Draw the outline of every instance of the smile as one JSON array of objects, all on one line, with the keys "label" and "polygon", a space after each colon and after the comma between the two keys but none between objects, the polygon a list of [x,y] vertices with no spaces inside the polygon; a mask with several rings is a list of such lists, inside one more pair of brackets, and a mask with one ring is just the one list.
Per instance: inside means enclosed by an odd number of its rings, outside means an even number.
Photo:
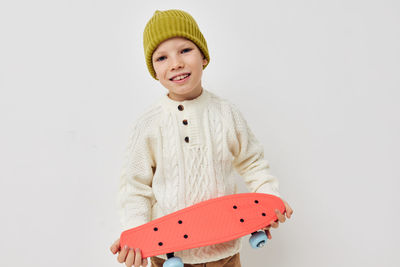
[{"label": "smile", "polygon": [[171,79],[172,82],[177,83],[182,83],[189,79],[189,78],[191,74],[189,73],[187,74],[181,75],[176,77],[173,79]]}]

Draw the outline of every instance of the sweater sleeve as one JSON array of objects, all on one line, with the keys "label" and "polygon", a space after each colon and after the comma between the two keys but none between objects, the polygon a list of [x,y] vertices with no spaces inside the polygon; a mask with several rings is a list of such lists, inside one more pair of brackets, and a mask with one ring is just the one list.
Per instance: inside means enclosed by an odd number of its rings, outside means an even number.
[{"label": "sweater sleeve", "polygon": [[118,205],[121,223],[124,231],[151,221],[151,209],[154,198],[152,187],[152,182],[155,169],[155,162],[151,148],[151,143],[149,135],[147,134],[146,125],[134,124],[131,128],[131,132],[128,146],[126,150],[125,161],[120,179],[120,183],[118,195]]},{"label": "sweater sleeve", "polygon": [[231,104],[231,108],[233,120],[233,124],[230,145],[231,151],[234,157],[233,164],[236,171],[243,177],[248,189],[252,192],[271,194],[279,197],[279,184],[277,178],[271,175],[269,171],[269,165],[268,161],[264,159],[264,150],[262,146],[258,141],[252,132],[242,114],[235,105]]}]

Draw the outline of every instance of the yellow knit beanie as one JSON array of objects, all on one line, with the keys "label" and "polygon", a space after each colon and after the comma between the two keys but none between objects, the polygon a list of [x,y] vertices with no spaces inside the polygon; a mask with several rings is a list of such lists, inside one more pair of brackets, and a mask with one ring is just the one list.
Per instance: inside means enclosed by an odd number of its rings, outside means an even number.
[{"label": "yellow knit beanie", "polygon": [[146,62],[149,71],[153,78],[157,80],[152,62],[152,56],[154,51],[158,46],[163,41],[173,37],[182,37],[188,39],[196,44],[207,60],[207,64],[203,66],[203,70],[208,64],[210,60],[206,41],[193,17],[185,11],[174,9],[162,11],[156,10],[151,19],[147,23],[143,35],[143,43]]}]

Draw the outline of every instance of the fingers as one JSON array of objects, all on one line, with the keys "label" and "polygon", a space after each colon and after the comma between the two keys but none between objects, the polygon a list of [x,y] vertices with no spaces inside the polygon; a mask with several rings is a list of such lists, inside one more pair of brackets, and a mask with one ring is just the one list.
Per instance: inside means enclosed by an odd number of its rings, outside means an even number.
[{"label": "fingers", "polygon": [[272,239],[272,236],[269,230],[265,230],[265,232],[267,236],[268,239]]},{"label": "fingers", "polygon": [[114,254],[116,254],[120,249],[120,239],[119,239],[115,241],[110,248],[111,252]]},{"label": "fingers", "polygon": [[115,252],[118,246],[119,250],[119,254],[117,258],[118,262],[121,263],[126,263],[124,264],[128,267],[136,266],[134,267],[147,266],[148,264],[148,260],[147,258],[143,259],[142,258],[140,249],[138,247],[136,250],[127,246],[121,249],[119,245],[119,241],[118,239],[118,244],[117,246],[117,241],[111,246],[111,250],[115,255],[114,250]]},{"label": "fingers", "polygon": [[279,222],[283,223],[284,222],[286,221],[285,215],[281,214],[282,213],[278,210],[275,210],[275,212],[278,218]]},{"label": "fingers", "polygon": [[135,257],[134,266],[136,267],[140,267],[142,263],[142,261],[141,252],[139,248],[138,247],[135,251],[135,255],[136,253]]},{"label": "fingers", "polygon": [[134,264],[135,256],[135,252],[133,248],[130,248],[125,261],[125,265],[128,267],[130,267]]},{"label": "fingers", "polygon": [[275,210],[275,212],[277,216],[277,220],[275,221],[271,221],[270,223],[270,227],[274,228],[278,228],[279,226],[279,222],[285,222],[286,219],[284,215],[283,216],[279,210]]},{"label": "fingers", "polygon": [[289,219],[292,215],[293,213],[293,210],[288,203],[284,201],[285,206],[286,210],[286,215]]},{"label": "fingers", "polygon": [[125,262],[127,255],[129,251],[129,250],[128,246],[124,246],[126,247],[122,248],[117,258],[118,262],[121,263]]},{"label": "fingers", "polygon": [[278,228],[279,226],[279,222],[277,221],[272,221],[270,225],[272,228]]},{"label": "fingers", "polygon": [[275,221],[271,221],[269,226],[268,226],[262,229],[266,232],[268,238],[271,239],[272,237],[270,233],[270,228],[277,228],[279,227],[279,223],[283,223],[286,221],[286,217],[289,218],[290,218],[293,212],[292,208],[290,206],[287,202],[283,201],[285,206],[285,211],[283,215],[279,210],[276,209],[275,212],[277,216],[277,220]]}]

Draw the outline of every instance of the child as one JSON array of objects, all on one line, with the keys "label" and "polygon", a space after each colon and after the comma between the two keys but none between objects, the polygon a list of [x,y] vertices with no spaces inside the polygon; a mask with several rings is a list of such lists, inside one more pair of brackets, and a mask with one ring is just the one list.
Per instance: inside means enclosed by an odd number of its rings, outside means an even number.
[{"label": "child", "polygon": [[[263,149],[254,136],[242,115],[235,105],[202,88],[201,81],[202,73],[210,61],[207,44],[195,21],[191,15],[181,10],[156,11],[145,27],[144,34],[144,48],[147,66],[152,77],[159,81],[169,92],[145,112],[133,125],[127,155],[127,161],[121,179],[119,198],[121,220],[125,230],[138,226],[165,215],[205,200],[231,194],[237,193],[236,186],[232,174],[235,169],[243,177],[250,192],[268,193],[279,196],[277,179],[268,173],[269,166],[267,161],[263,159]],[[236,267],[240,265],[239,251],[242,242],[238,239],[220,244],[176,252],[175,256],[180,257],[187,267],[213,262],[210,266]],[[120,263],[125,262],[126,266],[147,266],[147,259],[142,259],[140,248],[120,248],[119,239],[110,247],[113,254],[119,252],[118,259]],[[280,222],[285,222],[285,214],[289,219],[293,211],[285,201],[286,213],[282,214],[277,211],[279,221],[264,229],[270,239],[269,227],[277,228]],[[151,258],[152,266],[162,266],[167,256],[162,255]]]}]

